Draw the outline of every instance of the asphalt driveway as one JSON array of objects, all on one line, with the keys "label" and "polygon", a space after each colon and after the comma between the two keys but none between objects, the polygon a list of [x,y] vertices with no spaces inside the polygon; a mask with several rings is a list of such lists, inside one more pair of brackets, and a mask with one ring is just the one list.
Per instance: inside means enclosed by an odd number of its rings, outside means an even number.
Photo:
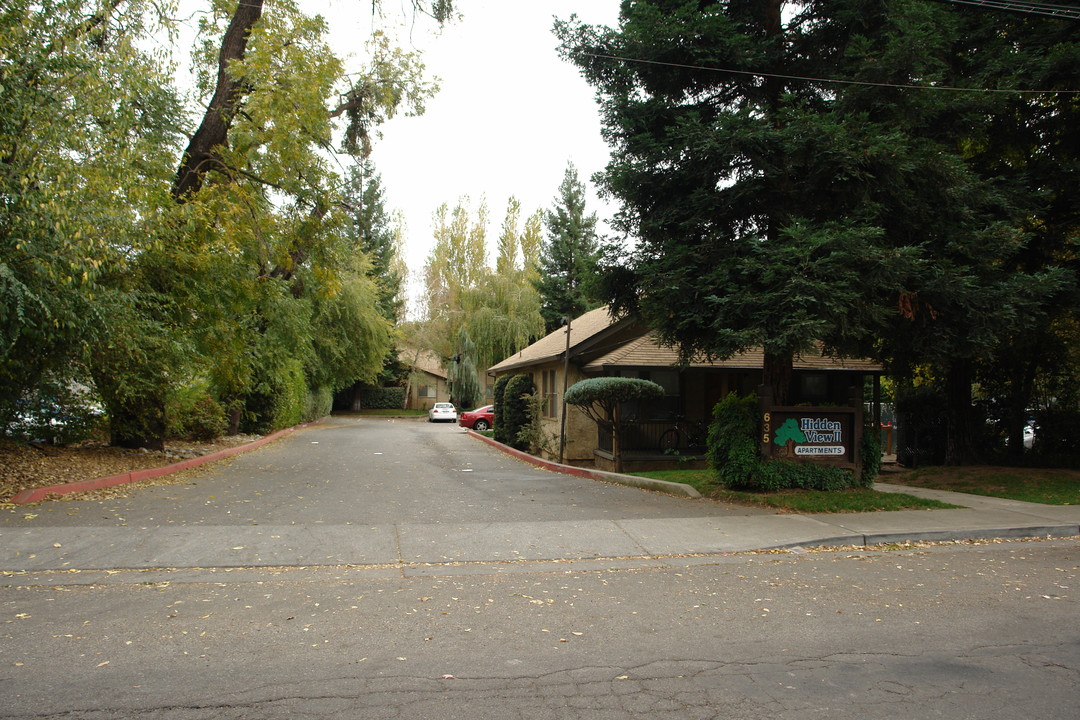
[{"label": "asphalt driveway", "polygon": [[524,463],[472,438],[458,426],[410,420],[335,417],[291,434],[271,445],[203,469],[185,483],[140,490],[130,497],[101,501],[54,501],[0,512],[0,570],[31,570],[79,568],[224,567],[327,564],[384,564],[633,557],[680,552],[679,540],[668,548],[647,547],[646,539],[657,521],[678,518],[712,520],[770,514],[760,510],[676,497],[551,472]]}]

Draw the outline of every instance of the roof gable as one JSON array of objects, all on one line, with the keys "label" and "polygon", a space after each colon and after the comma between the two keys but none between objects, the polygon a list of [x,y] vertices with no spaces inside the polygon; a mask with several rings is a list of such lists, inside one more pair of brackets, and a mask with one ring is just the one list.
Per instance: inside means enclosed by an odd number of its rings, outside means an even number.
[{"label": "roof gable", "polygon": [[[573,319],[570,324],[569,344],[571,355],[579,353],[612,330],[633,322],[632,319],[616,320],[611,317],[608,306],[602,306]],[[488,369],[490,374],[496,374],[518,368],[537,364],[562,357],[567,348],[566,328],[562,327]]]}]

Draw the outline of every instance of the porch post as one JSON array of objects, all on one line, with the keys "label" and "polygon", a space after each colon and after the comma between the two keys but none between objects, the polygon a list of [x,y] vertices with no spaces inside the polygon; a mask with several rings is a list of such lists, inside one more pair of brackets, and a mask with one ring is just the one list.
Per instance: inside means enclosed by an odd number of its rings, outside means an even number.
[{"label": "porch post", "polygon": [[621,407],[621,403],[616,402],[614,408],[613,419],[614,421],[612,431],[612,449],[614,470],[617,474],[622,472],[621,447]]}]

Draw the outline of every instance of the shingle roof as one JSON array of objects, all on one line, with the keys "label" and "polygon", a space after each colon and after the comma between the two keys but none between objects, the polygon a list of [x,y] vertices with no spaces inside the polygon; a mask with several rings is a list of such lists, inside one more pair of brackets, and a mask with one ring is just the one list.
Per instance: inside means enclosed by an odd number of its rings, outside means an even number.
[{"label": "shingle roof", "polygon": [[401,362],[414,368],[427,373],[444,379],[447,378],[447,372],[443,369],[441,361],[434,353],[425,350],[418,352],[411,348],[404,348],[399,350],[398,357]]},{"label": "shingle roof", "polygon": [[[489,368],[489,373],[496,373],[561,357],[566,349],[567,341],[565,328],[560,328],[525,348],[518,353]],[[607,306],[603,306],[572,320],[570,326],[570,345],[571,349],[590,339],[598,333],[610,327],[614,322],[609,313]]]},{"label": "shingle roof", "polygon": [[[678,353],[676,349],[660,345],[650,332],[587,364],[583,369],[587,372],[598,372],[609,366],[668,367],[678,364]],[[840,370],[864,372],[876,372],[884,370],[881,364],[868,359],[836,358],[817,353],[796,356],[793,368],[803,370]],[[702,368],[759,369],[763,366],[764,354],[763,349],[753,349],[724,360],[709,360],[699,357],[689,363],[688,367]]]},{"label": "shingle roof", "polygon": [[[587,373],[601,372],[605,367],[617,366],[658,367],[671,367],[678,364],[678,352],[673,348],[660,345],[651,331],[620,345],[615,349],[588,362],[582,368]],[[560,328],[514,355],[489,368],[488,373],[495,374],[527,366],[535,365],[561,358],[567,343],[565,329]],[[833,357],[817,353],[808,353],[795,358],[794,368],[802,370],[833,370],[863,372],[880,372],[884,369],[880,363],[867,359]],[[574,350],[607,329],[612,328],[619,322],[610,317],[608,306],[589,311],[571,322],[570,342],[571,356],[575,355]],[[704,368],[759,369],[763,366],[764,354],[762,349],[754,349],[723,360],[707,360],[699,357],[690,363],[689,367]],[[607,339],[614,342],[620,342],[617,333]],[[600,348],[590,347],[591,352],[597,352]],[[631,332],[633,328],[628,327],[622,332]]]}]

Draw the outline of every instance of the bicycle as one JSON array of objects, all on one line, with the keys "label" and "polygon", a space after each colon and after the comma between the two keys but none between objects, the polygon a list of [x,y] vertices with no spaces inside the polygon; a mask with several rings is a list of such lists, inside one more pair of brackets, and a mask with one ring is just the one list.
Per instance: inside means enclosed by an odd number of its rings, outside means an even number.
[{"label": "bicycle", "polygon": [[698,421],[687,421],[684,416],[676,416],[673,426],[667,430],[660,436],[659,447],[660,451],[666,454],[676,453],[683,448],[683,439],[687,441],[686,448],[696,448],[705,446],[705,429],[702,423]]}]

